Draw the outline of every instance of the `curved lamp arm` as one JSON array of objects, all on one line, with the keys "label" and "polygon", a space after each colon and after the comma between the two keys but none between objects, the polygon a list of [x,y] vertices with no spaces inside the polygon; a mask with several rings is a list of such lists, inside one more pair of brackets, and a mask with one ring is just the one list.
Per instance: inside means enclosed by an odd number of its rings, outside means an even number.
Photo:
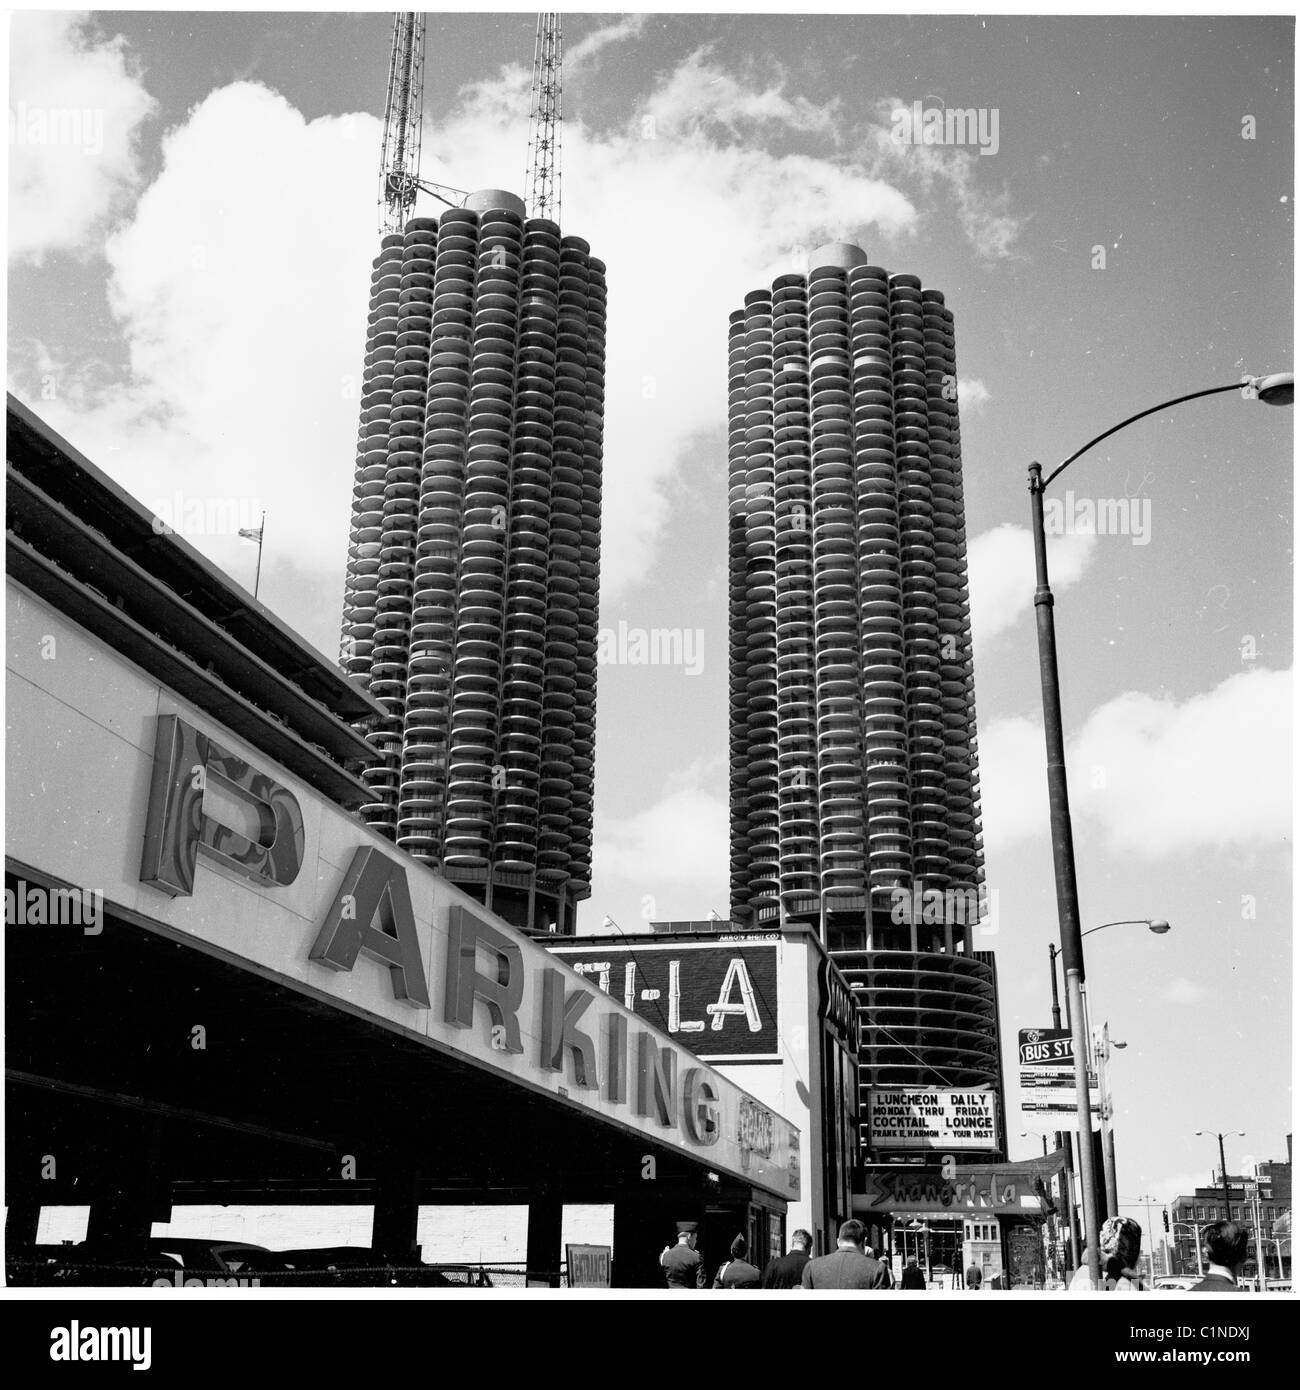
[{"label": "curved lamp arm", "polygon": [[1071,464],[1096,445],[1138,420],[1189,401],[1207,396],[1254,386],[1256,390],[1266,378],[1248,378],[1240,381],[1183,395],[1160,403],[1130,416],[1089,441],[1055,468],[1040,484],[1043,490]]}]

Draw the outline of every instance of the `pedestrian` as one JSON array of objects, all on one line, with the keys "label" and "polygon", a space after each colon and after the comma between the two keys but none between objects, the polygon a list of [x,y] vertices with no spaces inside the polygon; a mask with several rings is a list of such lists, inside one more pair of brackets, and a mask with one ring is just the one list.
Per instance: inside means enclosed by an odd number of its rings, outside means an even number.
[{"label": "pedestrian", "polygon": [[802,1271],[801,1282],[802,1289],[881,1289],[887,1287],[885,1267],[874,1259],[867,1256],[863,1248],[865,1231],[862,1223],[853,1218],[840,1225],[837,1240],[837,1250],[833,1253],[810,1260]]},{"label": "pedestrian", "polygon": [[[894,1278],[888,1260],[880,1259],[881,1266],[884,1271],[884,1288],[891,1290],[894,1286]],[[876,1253],[873,1247],[865,1243],[862,1250],[868,1259],[877,1259]]]},{"label": "pedestrian", "polygon": [[746,1260],[747,1242],[743,1235],[737,1235],[733,1240],[730,1247],[730,1259],[720,1267],[714,1280],[713,1287],[724,1289],[752,1289],[760,1287],[760,1271]]},{"label": "pedestrian", "polygon": [[[1145,1285],[1136,1271],[1140,1256],[1142,1234],[1140,1225],[1132,1218],[1108,1218],[1103,1224],[1099,1236],[1101,1283],[1102,1291],[1132,1292],[1145,1290]],[[1088,1260],[1088,1249],[1084,1250],[1080,1267],[1071,1280],[1069,1291],[1094,1291]]]},{"label": "pedestrian", "polygon": [[791,1238],[791,1248],[788,1254],[770,1260],[763,1271],[761,1284],[762,1288],[783,1289],[792,1289],[800,1286],[803,1269],[808,1264],[813,1241],[810,1233],[803,1229],[796,1229]]},{"label": "pedestrian", "polygon": [[1238,1282],[1239,1272],[1247,1257],[1249,1241],[1247,1228],[1231,1221],[1219,1221],[1205,1227],[1202,1237],[1202,1251],[1208,1267],[1204,1277],[1187,1292],[1242,1292],[1244,1287]]},{"label": "pedestrian", "polygon": [[919,1269],[918,1262],[915,1257],[910,1257],[907,1261],[901,1277],[900,1288],[905,1291],[912,1290],[924,1291],[927,1287],[924,1274]]},{"label": "pedestrian", "polygon": [[659,1263],[664,1270],[668,1288],[674,1290],[685,1290],[707,1287],[702,1257],[696,1247],[698,1236],[698,1222],[679,1220],[676,1224],[677,1234],[677,1245],[666,1246],[659,1257]]},{"label": "pedestrian", "polygon": [[982,1269],[972,1261],[966,1268],[964,1278],[965,1286],[968,1291],[979,1291],[982,1285]]}]

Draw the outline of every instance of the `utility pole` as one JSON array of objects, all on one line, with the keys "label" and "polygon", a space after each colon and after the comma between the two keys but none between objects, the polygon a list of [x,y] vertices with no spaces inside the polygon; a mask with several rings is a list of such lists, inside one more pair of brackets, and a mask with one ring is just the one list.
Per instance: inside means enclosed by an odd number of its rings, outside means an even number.
[{"label": "utility pole", "polygon": [[1252,1223],[1255,1236],[1257,1289],[1262,1292],[1266,1286],[1266,1253],[1263,1245],[1258,1172],[1257,1166],[1253,1180],[1245,1184],[1243,1196],[1250,1201]]},{"label": "utility pole", "polygon": [[1110,1090],[1109,1065],[1111,1045],[1108,1022],[1105,1022],[1096,1043],[1101,1117],[1101,1138],[1103,1171],[1106,1200],[1107,1218],[1113,1218],[1119,1215],[1113,1134],[1113,1109]]}]

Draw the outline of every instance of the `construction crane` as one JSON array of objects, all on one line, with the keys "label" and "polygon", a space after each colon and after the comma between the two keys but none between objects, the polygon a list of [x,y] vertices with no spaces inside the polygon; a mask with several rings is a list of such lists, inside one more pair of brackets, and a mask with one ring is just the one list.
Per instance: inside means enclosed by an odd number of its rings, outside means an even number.
[{"label": "construction crane", "polygon": [[418,192],[425,192],[450,206],[462,206],[467,192],[419,178],[423,113],[423,78],[425,43],[425,17],[422,13],[400,12],[395,15],[385,112],[379,198],[379,224],[381,233],[402,232],[413,209]]},{"label": "construction crane", "polygon": [[525,201],[531,216],[559,221],[561,209],[561,183],[560,166],[562,111],[562,43],[560,14],[544,13],[538,16],[535,46],[529,123],[528,162],[525,174]]}]

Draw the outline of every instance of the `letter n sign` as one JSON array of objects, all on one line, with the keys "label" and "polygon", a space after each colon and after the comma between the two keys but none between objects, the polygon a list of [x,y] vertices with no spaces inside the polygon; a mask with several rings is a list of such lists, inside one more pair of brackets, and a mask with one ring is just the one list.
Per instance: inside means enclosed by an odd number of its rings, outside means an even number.
[{"label": "letter n sign", "polygon": [[676,1127],[676,1055],[672,1048],[666,1045],[661,1048],[651,1034],[643,1032],[638,1036],[635,1108],[637,1115],[654,1119],[663,1127]]},{"label": "letter n sign", "polygon": [[[288,789],[221,746],[174,714],[158,717],[141,874],[142,881],[175,897],[193,894],[198,851],[256,882],[277,887],[294,883],[301,868],[305,845],[304,821],[298,802]],[[212,784],[253,812],[258,826],[255,840],[218,821],[204,812],[204,790]]]}]

